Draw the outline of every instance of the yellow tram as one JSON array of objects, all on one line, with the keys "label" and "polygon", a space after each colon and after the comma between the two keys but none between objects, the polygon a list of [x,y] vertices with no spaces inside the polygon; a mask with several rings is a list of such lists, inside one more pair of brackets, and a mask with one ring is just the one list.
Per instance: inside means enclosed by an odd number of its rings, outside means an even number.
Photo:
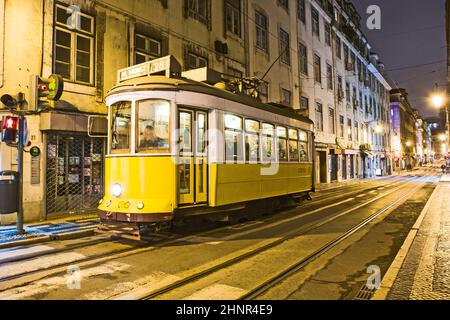
[{"label": "yellow tram", "polygon": [[180,65],[170,56],[118,71],[118,83],[107,96],[109,130],[108,135],[108,148],[105,163],[105,194],[100,204],[101,232],[105,232],[138,237],[142,227],[171,222],[178,216],[208,213],[233,212],[232,208],[241,208],[251,203],[259,202],[280,204],[279,199],[306,198],[314,189],[313,124],[310,120],[295,113],[292,109],[263,103],[249,95],[227,91],[223,83],[210,79],[211,71],[206,68],[182,73]]}]

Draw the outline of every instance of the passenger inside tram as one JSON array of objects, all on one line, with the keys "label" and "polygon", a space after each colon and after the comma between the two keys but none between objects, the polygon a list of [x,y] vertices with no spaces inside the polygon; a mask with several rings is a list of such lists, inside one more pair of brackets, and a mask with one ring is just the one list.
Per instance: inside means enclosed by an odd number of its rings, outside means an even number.
[{"label": "passenger inside tram", "polygon": [[140,141],[140,148],[144,149],[159,148],[164,148],[166,145],[166,141],[160,138],[156,135],[154,127],[150,125],[147,125],[144,129],[144,130],[141,134],[142,137]]}]

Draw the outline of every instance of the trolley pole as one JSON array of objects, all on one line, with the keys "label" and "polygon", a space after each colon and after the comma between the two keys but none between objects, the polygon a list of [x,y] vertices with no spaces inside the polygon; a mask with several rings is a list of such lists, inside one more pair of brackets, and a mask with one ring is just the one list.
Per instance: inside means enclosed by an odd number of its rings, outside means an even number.
[{"label": "trolley pole", "polygon": [[23,174],[24,152],[25,118],[23,112],[19,112],[19,127],[18,150],[18,169],[19,179],[18,188],[19,186],[18,195],[18,206],[17,219],[16,226],[18,235],[22,235],[25,234],[24,226],[23,203]]}]

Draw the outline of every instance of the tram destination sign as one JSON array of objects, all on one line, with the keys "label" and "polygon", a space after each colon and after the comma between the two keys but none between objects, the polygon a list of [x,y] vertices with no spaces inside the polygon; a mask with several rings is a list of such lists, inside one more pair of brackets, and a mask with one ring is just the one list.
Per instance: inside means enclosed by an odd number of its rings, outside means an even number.
[{"label": "tram destination sign", "polygon": [[160,58],[127,68],[118,71],[118,82],[120,83],[124,81],[132,79],[146,76],[159,74],[163,74],[168,77],[181,74],[181,66],[177,60],[172,56],[165,56],[167,57]]}]

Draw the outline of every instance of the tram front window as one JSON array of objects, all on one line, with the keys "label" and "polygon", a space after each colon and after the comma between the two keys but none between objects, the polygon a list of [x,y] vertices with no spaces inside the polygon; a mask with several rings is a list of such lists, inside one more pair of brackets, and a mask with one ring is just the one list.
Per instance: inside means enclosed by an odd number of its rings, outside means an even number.
[{"label": "tram front window", "polygon": [[111,115],[112,119],[111,126],[111,152],[114,154],[121,153],[125,153],[130,151],[131,121],[132,108],[131,102],[119,102],[111,105]]},{"label": "tram front window", "polygon": [[170,103],[166,101],[147,100],[149,101],[145,101],[139,102],[137,111],[138,117],[138,127],[137,148],[138,152],[168,152],[170,148],[169,142],[170,118]]}]

